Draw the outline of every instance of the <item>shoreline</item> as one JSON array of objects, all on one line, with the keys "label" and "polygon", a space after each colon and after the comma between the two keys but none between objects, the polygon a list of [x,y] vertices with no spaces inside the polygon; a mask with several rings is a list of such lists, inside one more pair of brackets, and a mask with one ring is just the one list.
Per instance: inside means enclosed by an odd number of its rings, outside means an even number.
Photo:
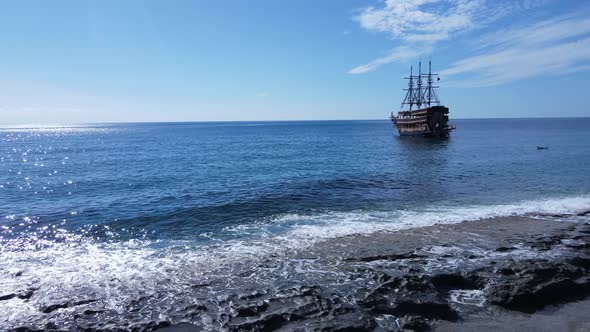
[{"label": "shoreline", "polygon": [[[557,310],[560,323],[572,327],[586,327],[589,323],[579,311],[590,307],[590,301],[584,301],[590,294],[590,223],[586,221],[560,221],[555,219],[572,217],[563,215],[553,215],[546,218],[516,217],[503,217],[452,224],[442,224],[398,231],[352,236],[324,241],[293,255],[290,259],[300,260],[302,274],[319,274],[324,276],[316,278],[302,277],[298,285],[287,287],[290,295],[285,296],[282,289],[273,295],[253,296],[254,301],[236,302],[237,316],[229,320],[227,326],[231,330],[264,330],[269,327],[285,330],[302,326],[320,330],[335,331],[348,329],[362,331],[414,330],[418,331],[483,329],[491,324],[488,330],[512,330],[512,323],[531,324],[530,318],[547,311]],[[567,314],[559,314],[562,309]]]},{"label": "shoreline", "polygon": [[[103,298],[93,298],[89,294],[40,307],[42,320],[26,325],[8,325],[8,330],[17,331],[53,330],[64,331],[76,328],[80,331],[111,331],[115,330],[160,331],[288,331],[299,328],[324,331],[469,330],[477,329],[482,331],[511,330],[512,325],[535,326],[535,317],[554,317],[559,327],[566,326],[570,329],[587,328],[589,323],[583,314],[590,306],[590,210],[576,215],[548,215],[544,217],[503,217],[344,237],[325,240],[303,249],[263,257],[220,267],[217,275],[194,279],[177,293],[165,293],[139,296],[128,303],[120,303],[121,310],[113,311]],[[44,288],[2,295],[1,301],[10,301],[14,305],[24,304],[44,294]],[[163,311],[160,303],[171,303],[173,307]]]},{"label": "shoreline", "polygon": [[[515,326],[545,330],[537,324],[539,319],[546,322],[547,331],[558,329],[584,330],[590,327],[590,321],[585,314],[590,306],[590,220],[564,221],[574,215],[549,215],[545,218],[519,217],[502,217],[451,224],[442,224],[398,231],[349,236],[324,241],[286,257],[278,257],[300,262],[300,278],[294,283],[287,281],[278,289],[270,290],[261,285],[250,294],[232,299],[233,310],[225,323],[218,326],[233,331],[261,331],[270,330],[289,331],[303,326],[310,331],[473,331],[513,331]],[[198,331],[196,326],[184,323],[161,331]],[[587,218],[589,212],[582,212],[577,217]],[[260,264],[273,265],[268,259]]]}]

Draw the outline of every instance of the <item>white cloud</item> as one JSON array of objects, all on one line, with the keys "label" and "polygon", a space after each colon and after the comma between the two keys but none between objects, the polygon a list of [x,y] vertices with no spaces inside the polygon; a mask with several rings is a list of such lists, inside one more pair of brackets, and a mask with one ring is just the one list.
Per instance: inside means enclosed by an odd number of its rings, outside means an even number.
[{"label": "white cloud", "polygon": [[516,80],[547,75],[570,73],[589,69],[590,63],[590,18],[582,13],[571,15],[566,15],[518,27],[512,27],[491,33],[482,37],[478,43],[481,54],[463,59],[454,63],[448,68],[440,72],[441,76],[461,76],[454,79],[453,86],[489,86],[502,84]]},{"label": "white cloud", "polygon": [[474,25],[473,20],[478,10],[483,4],[483,0],[385,0],[382,8],[370,7],[363,9],[361,13],[354,18],[362,28],[371,31],[387,33],[391,38],[402,40],[406,44],[394,48],[388,55],[374,60],[366,64],[358,66],[347,72],[351,74],[360,74],[372,71],[386,64],[416,58],[424,53],[425,49],[429,50],[433,44],[439,41],[449,39],[452,33],[469,29]]},{"label": "white cloud", "polygon": [[258,92],[256,95],[257,97],[261,97],[261,98],[270,96],[270,94],[269,93],[265,91],[260,91],[262,92]]},{"label": "white cloud", "polygon": [[374,60],[366,64],[358,66],[348,71],[349,74],[361,74],[366,73],[372,71],[385,64],[393,62],[414,59],[422,54],[426,52],[426,50],[420,50],[412,48],[405,46],[399,46],[390,51],[388,54],[380,58]]},{"label": "white cloud", "polygon": [[367,7],[355,19],[365,30],[389,33],[393,38],[411,41],[435,41],[448,39],[450,34],[456,31],[467,29],[474,25],[473,19],[477,12],[483,5],[483,0],[385,0],[383,8]]},{"label": "white cloud", "polygon": [[385,33],[392,39],[400,41],[402,45],[393,49],[389,55],[374,60],[366,64],[358,66],[347,72],[351,74],[361,74],[374,70],[383,65],[418,57],[424,49],[432,49],[436,43],[450,39],[462,33],[485,26],[491,22],[517,11],[527,11],[549,0],[529,0],[511,1],[489,0],[384,0],[381,6],[376,7],[372,6],[362,9],[358,15],[353,18],[364,29],[369,31]]}]

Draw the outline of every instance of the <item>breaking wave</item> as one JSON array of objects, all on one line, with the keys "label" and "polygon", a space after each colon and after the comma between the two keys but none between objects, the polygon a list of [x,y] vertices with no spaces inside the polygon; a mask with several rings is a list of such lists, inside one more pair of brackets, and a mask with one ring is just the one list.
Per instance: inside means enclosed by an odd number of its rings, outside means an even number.
[{"label": "breaking wave", "polygon": [[[223,241],[215,238],[215,234],[200,234],[201,237],[209,237],[213,240],[204,246],[183,240],[170,241],[139,239],[123,241],[99,241],[91,237],[65,232],[59,241],[47,241],[42,237],[4,239],[0,251],[0,295],[12,293],[27,289],[35,289],[35,296],[25,303],[14,301],[0,301],[0,312],[4,313],[4,321],[0,320],[0,329],[5,324],[13,326],[38,319],[44,314],[38,308],[85,294],[83,298],[100,299],[106,307],[116,310],[123,310],[120,303],[128,303],[142,294],[170,294],[181,293],[197,284],[205,285],[220,278],[227,284],[234,278],[242,278],[244,272],[257,268],[248,262],[269,259],[288,259],[294,251],[308,247],[322,240],[339,237],[428,226],[438,224],[448,224],[500,217],[517,216],[541,216],[554,215],[575,220],[576,215],[590,210],[590,195],[564,198],[526,201],[511,204],[452,207],[435,207],[412,211],[368,212],[337,212],[312,215],[285,214],[252,224],[227,227],[224,231],[238,233],[244,236],[241,240]],[[27,240],[40,242],[23,245]]]}]

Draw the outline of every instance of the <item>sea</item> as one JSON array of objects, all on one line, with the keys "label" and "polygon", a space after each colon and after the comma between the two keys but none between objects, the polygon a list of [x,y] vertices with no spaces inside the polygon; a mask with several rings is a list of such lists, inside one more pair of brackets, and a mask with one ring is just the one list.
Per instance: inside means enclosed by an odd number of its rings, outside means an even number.
[{"label": "sea", "polygon": [[[251,122],[135,123],[41,126],[37,125],[0,126],[0,299],[0,330],[26,326],[46,328],[48,323],[65,326],[95,305],[85,324],[97,328],[125,328],[153,320],[193,321],[211,329],[220,328],[211,316],[186,316],[182,306],[204,302],[210,311],[231,313],[231,298],[237,294],[248,294],[261,285],[279,287],[303,274],[307,279],[322,273],[320,268],[302,272],[301,260],[293,254],[323,241],[428,226],[506,216],[568,214],[590,209],[590,118],[532,119],[467,119],[450,121],[458,127],[448,139],[400,138],[388,120]],[[278,264],[262,264],[274,259]],[[131,309],[141,301],[140,309]]]}]

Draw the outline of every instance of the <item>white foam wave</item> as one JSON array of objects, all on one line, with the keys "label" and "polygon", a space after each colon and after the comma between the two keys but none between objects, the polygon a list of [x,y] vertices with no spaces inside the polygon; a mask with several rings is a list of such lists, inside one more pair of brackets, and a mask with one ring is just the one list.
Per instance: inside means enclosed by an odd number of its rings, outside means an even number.
[{"label": "white foam wave", "polygon": [[451,224],[499,217],[520,216],[535,214],[574,214],[584,211],[590,210],[590,196],[579,196],[555,199],[533,200],[510,204],[490,205],[477,205],[461,207],[446,206],[412,211],[369,212],[330,213],[313,216],[288,215],[280,218],[276,222],[283,223],[295,223],[299,221],[305,223],[296,226],[286,233],[285,238],[297,238],[303,240],[313,240],[339,237],[358,234],[367,234],[384,231],[395,231],[403,229],[431,226],[437,224]]},{"label": "white foam wave", "polygon": [[[284,215],[263,223],[233,228],[235,232],[258,233],[258,237],[247,240],[219,241],[212,245],[197,247],[190,243],[178,242],[171,246],[161,248],[146,240],[137,240],[115,243],[98,243],[92,240],[65,241],[39,249],[24,249],[12,250],[7,246],[0,248],[0,279],[5,281],[0,284],[0,295],[7,294],[29,287],[38,288],[26,306],[21,305],[18,298],[0,302],[0,312],[5,312],[4,321],[0,320],[0,327],[34,320],[43,315],[37,308],[50,304],[66,300],[74,294],[86,293],[89,297],[101,299],[106,306],[116,310],[121,310],[121,304],[137,298],[138,294],[152,294],[166,292],[182,292],[196,283],[218,278],[239,278],[239,267],[247,265],[249,261],[274,256],[285,258],[291,251],[303,248],[326,239],[358,234],[398,230],[444,223],[448,224],[489,218],[544,213],[572,214],[590,209],[590,195],[566,198],[526,201],[513,204],[459,207],[440,207],[411,211],[328,213],[317,215]],[[281,234],[270,230],[278,228],[284,229]]]}]

